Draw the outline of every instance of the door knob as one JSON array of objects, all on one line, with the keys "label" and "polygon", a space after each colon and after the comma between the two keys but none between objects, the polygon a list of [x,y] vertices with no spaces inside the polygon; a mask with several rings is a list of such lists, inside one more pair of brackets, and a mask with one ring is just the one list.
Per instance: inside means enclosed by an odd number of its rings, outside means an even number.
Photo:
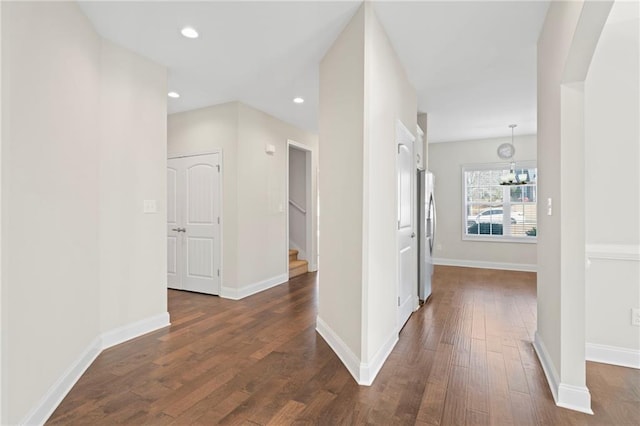
[{"label": "door knob", "polygon": [[173,228],[172,231],[182,232],[186,232],[186,228]]},{"label": "door knob", "polygon": [[415,238],[416,235],[414,231],[413,233],[412,231],[411,238]]}]

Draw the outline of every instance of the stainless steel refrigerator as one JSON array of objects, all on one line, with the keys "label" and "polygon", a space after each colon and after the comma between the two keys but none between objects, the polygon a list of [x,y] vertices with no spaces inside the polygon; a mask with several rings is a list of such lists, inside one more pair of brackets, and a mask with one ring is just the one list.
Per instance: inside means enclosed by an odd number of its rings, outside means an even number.
[{"label": "stainless steel refrigerator", "polygon": [[434,194],[434,175],[430,171],[418,170],[418,219],[419,228],[418,231],[419,238],[418,251],[419,260],[418,265],[418,293],[420,302],[426,302],[431,294],[432,286],[433,262],[433,254],[435,243],[436,219],[436,214]]}]

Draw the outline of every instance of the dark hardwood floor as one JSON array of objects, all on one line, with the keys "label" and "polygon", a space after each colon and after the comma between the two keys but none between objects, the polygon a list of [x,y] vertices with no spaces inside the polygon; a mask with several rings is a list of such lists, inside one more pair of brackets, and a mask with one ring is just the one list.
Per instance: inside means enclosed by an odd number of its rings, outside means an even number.
[{"label": "dark hardwood floor", "polygon": [[170,327],[104,351],[54,412],[48,424],[94,425],[128,424],[132,425],[295,424],[349,425],[354,424],[396,425],[404,424],[587,425],[640,425],[640,371],[588,362],[587,379],[592,395],[594,416],[585,415],[556,407],[531,343],[536,319],[535,274],[437,266],[432,300],[413,314],[401,333],[400,340],[371,387],[359,387],[316,331],[317,275],[312,273],[292,279],[288,283],[240,301],[169,290]]}]

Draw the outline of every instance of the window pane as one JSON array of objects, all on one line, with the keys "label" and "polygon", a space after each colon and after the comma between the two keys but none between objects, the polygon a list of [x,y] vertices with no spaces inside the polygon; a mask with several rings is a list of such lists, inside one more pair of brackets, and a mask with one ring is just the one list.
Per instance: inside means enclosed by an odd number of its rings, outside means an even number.
[{"label": "window pane", "polygon": [[[500,177],[509,171],[506,164],[496,164],[496,169],[476,170],[468,170],[464,172],[465,190],[465,199],[466,235],[500,236],[504,235],[523,238],[535,238],[537,233],[536,222],[536,187],[537,171],[536,167],[516,169],[516,174],[523,175],[522,178],[526,178],[528,184],[513,186],[505,186],[499,185]],[[505,211],[509,213],[505,217]]]}]

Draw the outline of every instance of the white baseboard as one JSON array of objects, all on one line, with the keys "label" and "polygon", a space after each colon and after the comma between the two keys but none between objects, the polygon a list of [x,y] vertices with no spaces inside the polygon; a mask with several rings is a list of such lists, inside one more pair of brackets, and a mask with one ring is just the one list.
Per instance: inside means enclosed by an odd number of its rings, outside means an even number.
[{"label": "white baseboard", "polygon": [[398,341],[398,336],[397,332],[392,333],[382,347],[378,350],[369,363],[361,362],[359,358],[337,334],[318,316],[316,322],[316,330],[332,349],[336,354],[359,385],[370,386],[374,380]]},{"label": "white baseboard", "polygon": [[164,312],[166,313],[159,314],[115,329],[102,334],[101,339],[102,350],[106,349],[137,337],[165,327],[170,325],[169,312]]},{"label": "white baseboard", "polygon": [[536,330],[533,345],[536,353],[540,361],[555,402],[557,403],[558,399],[559,376],[552,362],[544,344]]},{"label": "white baseboard", "polygon": [[509,270],[527,272],[537,272],[537,264],[520,264],[516,263],[494,262],[467,260],[453,259],[433,258],[433,265],[451,266],[477,268],[486,269]]},{"label": "white baseboard", "polygon": [[233,300],[239,300],[252,295],[279,285],[289,280],[288,273],[286,273],[243,287],[238,289],[224,286],[221,288],[220,297],[221,297]]},{"label": "white baseboard", "polygon": [[20,424],[25,425],[40,425],[44,424],[79,379],[103,350],[120,343],[170,325],[168,313],[163,313],[104,333],[93,340],[78,358],[58,379],[49,389],[37,404],[30,411]]},{"label": "white baseboard", "polygon": [[371,385],[390,354],[399,340],[397,331],[391,334],[387,340],[374,356],[370,363],[361,363],[360,368],[360,377],[359,384],[369,386]]},{"label": "white baseboard", "polygon": [[589,361],[626,367],[631,368],[640,369],[640,350],[588,343],[586,345],[586,359]]},{"label": "white baseboard", "polygon": [[575,386],[561,383],[558,390],[558,399],[555,405],[565,408],[584,413],[593,415],[594,414],[591,408],[591,399],[589,389],[585,386]]},{"label": "white baseboard", "polygon": [[336,354],[356,381],[358,383],[360,383],[360,360],[340,337],[318,316],[316,322],[316,330]]},{"label": "white baseboard", "polygon": [[92,341],[84,351],[78,358],[58,379],[49,389],[36,405],[19,424],[24,425],[41,425],[45,423],[71,389],[101,352],[101,338],[99,337]]},{"label": "white baseboard", "polygon": [[557,406],[589,414],[592,414],[590,393],[587,387],[581,386],[575,386],[562,383],[545,346],[536,331],[533,345],[536,353],[540,361],[555,402]]}]

